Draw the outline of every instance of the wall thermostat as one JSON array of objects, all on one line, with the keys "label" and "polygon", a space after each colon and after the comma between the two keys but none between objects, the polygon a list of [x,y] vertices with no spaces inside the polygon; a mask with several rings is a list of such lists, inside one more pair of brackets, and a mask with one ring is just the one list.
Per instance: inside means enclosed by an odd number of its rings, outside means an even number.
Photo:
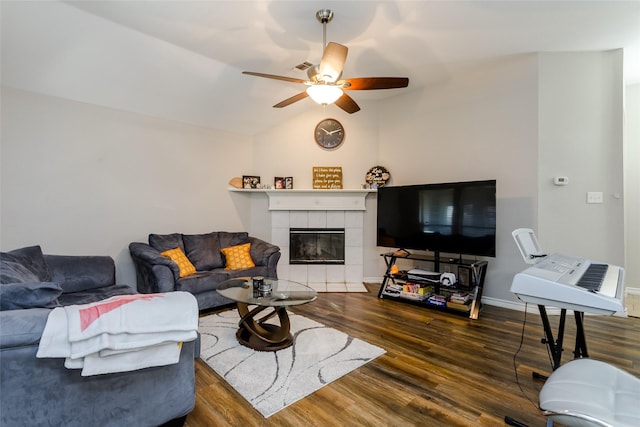
[{"label": "wall thermostat", "polygon": [[554,184],[558,186],[567,185],[569,181],[568,177],[564,176],[558,176],[553,179]]}]

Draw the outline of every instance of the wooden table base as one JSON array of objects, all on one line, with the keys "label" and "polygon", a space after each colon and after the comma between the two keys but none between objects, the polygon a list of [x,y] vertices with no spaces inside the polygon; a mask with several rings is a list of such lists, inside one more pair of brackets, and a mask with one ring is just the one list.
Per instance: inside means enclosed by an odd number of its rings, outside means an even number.
[{"label": "wooden table base", "polygon": [[[236,336],[239,342],[243,345],[258,351],[276,351],[293,345],[293,337],[290,332],[290,321],[285,307],[274,307],[256,306],[250,310],[249,305],[238,302],[237,305],[241,318]],[[265,322],[276,315],[278,315],[280,325]],[[266,309],[273,310],[259,319],[255,317]]]}]

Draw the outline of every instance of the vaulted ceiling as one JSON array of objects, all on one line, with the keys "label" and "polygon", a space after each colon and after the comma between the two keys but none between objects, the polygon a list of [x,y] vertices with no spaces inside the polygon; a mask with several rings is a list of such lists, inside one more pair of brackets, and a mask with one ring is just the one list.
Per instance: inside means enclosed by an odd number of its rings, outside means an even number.
[{"label": "vaulted ceiling", "polygon": [[316,10],[328,8],[336,14],[327,27],[327,39],[350,47],[343,77],[398,76],[410,78],[409,88],[349,93],[365,110],[367,103],[440,84],[455,74],[512,55],[541,52],[592,51],[624,48],[626,83],[640,82],[640,1],[630,1],[254,1],[1,1],[2,85],[106,107],[251,135],[313,108],[323,108],[306,99],[279,110],[271,106],[305,89],[299,85],[243,75],[243,69],[306,79],[306,74],[293,67],[305,61],[317,64],[322,56],[322,27],[315,18]]}]

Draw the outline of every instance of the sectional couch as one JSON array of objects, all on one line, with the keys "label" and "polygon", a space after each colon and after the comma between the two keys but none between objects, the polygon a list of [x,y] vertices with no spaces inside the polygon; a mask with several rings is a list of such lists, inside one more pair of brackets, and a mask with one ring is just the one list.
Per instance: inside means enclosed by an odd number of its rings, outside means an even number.
[{"label": "sectional couch", "polygon": [[115,284],[115,265],[112,258],[105,256],[74,256],[44,255],[38,245],[0,254],[0,385],[0,426],[27,426],[52,425],[69,427],[76,426],[137,426],[180,425],[194,406],[195,396],[194,358],[197,351],[195,341],[183,343],[178,364],[143,369],[127,372],[82,377],[79,371],[64,368],[64,358],[38,359],[36,355],[47,318],[54,306],[89,303],[117,295],[136,293],[132,287]]}]

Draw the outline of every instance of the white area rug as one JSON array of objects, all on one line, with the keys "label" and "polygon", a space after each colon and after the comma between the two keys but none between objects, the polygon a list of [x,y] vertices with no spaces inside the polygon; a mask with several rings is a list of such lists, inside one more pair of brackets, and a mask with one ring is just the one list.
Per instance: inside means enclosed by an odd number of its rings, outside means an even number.
[{"label": "white area rug", "polygon": [[258,352],[238,344],[235,336],[239,319],[236,309],[200,318],[199,331],[201,335],[201,358],[221,376],[264,416],[268,417],[326,385],[385,353],[383,349],[347,335],[300,315],[289,313],[291,322],[291,331],[295,338],[294,346],[275,352]]}]

